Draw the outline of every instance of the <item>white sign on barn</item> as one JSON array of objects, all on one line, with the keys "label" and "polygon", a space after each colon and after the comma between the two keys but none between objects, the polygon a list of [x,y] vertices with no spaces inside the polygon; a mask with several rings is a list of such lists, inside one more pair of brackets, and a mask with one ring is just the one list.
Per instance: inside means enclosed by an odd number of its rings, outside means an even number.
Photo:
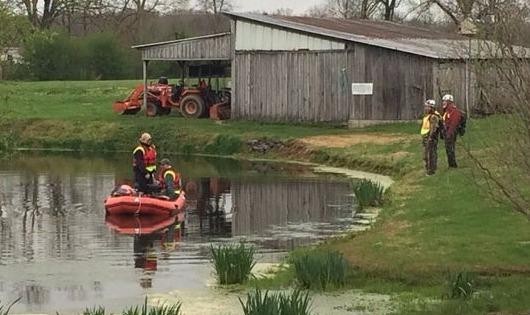
[{"label": "white sign on barn", "polygon": [[355,95],[372,95],[373,93],[373,83],[352,83],[352,94]]}]

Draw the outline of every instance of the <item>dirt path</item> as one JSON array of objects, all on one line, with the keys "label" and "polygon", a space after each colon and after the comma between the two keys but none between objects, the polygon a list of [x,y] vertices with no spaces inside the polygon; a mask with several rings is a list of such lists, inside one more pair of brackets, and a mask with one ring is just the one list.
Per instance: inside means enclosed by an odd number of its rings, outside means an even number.
[{"label": "dirt path", "polygon": [[410,135],[396,134],[380,134],[369,133],[365,134],[334,135],[317,136],[307,137],[300,139],[301,142],[309,146],[319,147],[342,148],[364,143],[377,144],[390,144],[398,142],[410,140],[411,136]]}]

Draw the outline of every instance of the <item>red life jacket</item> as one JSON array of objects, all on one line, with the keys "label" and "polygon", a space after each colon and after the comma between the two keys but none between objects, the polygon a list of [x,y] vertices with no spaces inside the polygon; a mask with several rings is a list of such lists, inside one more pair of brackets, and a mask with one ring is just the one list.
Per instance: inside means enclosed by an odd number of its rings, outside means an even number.
[{"label": "red life jacket", "polygon": [[[148,172],[152,172],[156,171],[156,164],[157,154],[155,146],[153,145],[146,147],[142,145],[140,145],[134,149],[133,154],[134,155],[137,151],[141,151],[143,155],[143,160],[145,168]],[[136,167],[135,162],[133,157],[133,168],[135,165]]]},{"label": "red life jacket", "polygon": [[180,178],[180,174],[176,172],[171,168],[169,168],[160,173],[159,177],[159,181],[162,189],[164,189],[166,185],[165,181],[165,177],[170,174],[173,179],[173,186],[175,190],[175,191],[178,195],[178,190],[180,190],[181,182]]}]

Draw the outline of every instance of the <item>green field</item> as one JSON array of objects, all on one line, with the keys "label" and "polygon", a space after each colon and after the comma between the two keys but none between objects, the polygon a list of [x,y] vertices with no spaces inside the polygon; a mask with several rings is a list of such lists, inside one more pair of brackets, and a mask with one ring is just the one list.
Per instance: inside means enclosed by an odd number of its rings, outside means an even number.
[{"label": "green field", "polygon": [[[421,147],[417,125],[408,123],[349,130],[341,127],[321,125],[310,126],[231,121],[217,123],[207,119],[191,120],[178,117],[174,114],[167,117],[148,118],[140,113],[136,116],[119,116],[111,111],[112,102],[124,98],[139,81],[96,81],[92,82],[0,82],[0,151],[16,147],[51,148],[97,151],[130,150],[140,132],[149,130],[162,151],[177,153],[201,153],[301,160],[391,174],[396,181],[391,189],[379,220],[372,230],[329,242],[321,247],[336,249],[344,253],[356,271],[348,286],[375,292],[390,293],[401,307],[397,313],[454,314],[528,314],[530,307],[530,228],[528,219],[514,212],[508,205],[496,203],[490,199],[470,160],[458,149],[460,169],[448,170],[442,143],[439,148],[439,172],[434,177],[425,177],[421,159]],[[510,121],[504,116],[470,121],[467,135],[459,141],[484,158],[485,146],[495,146],[507,136],[500,131]],[[477,294],[468,301],[441,300],[445,287],[446,274],[470,270],[478,275]],[[300,146],[299,138],[318,135],[354,137],[371,137],[372,141],[340,146]],[[250,151],[245,141],[257,138],[285,140],[287,148],[262,155]],[[292,277],[281,273],[276,281],[269,281],[268,285],[290,284]],[[387,143],[376,140],[380,137],[396,138]]]}]

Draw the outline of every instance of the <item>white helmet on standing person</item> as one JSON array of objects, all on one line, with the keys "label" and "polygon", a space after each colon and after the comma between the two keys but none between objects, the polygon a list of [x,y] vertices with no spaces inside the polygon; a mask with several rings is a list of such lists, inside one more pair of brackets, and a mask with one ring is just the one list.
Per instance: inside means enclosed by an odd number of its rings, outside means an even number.
[{"label": "white helmet on standing person", "polygon": [[425,101],[424,105],[427,106],[432,107],[430,108],[435,108],[436,104],[435,100],[431,99],[429,99]]},{"label": "white helmet on standing person", "polygon": [[454,98],[453,95],[449,94],[447,94],[443,96],[442,101],[454,102]]},{"label": "white helmet on standing person", "polygon": [[148,133],[142,133],[142,134],[139,139],[139,142],[148,145],[152,144],[151,143],[152,138],[150,134]]}]

